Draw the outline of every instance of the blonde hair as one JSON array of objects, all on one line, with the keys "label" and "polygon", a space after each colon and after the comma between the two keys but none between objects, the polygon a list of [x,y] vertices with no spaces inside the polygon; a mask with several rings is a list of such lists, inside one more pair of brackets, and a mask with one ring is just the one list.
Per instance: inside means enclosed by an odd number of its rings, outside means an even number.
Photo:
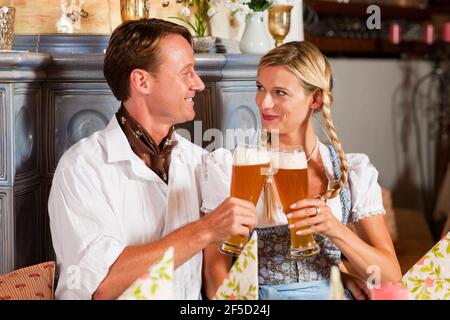
[{"label": "blonde hair", "polygon": [[287,43],[271,50],[261,58],[258,68],[258,70],[271,66],[283,66],[298,78],[307,92],[313,93],[319,90],[322,94],[323,105],[320,109],[322,113],[330,139],[338,154],[340,161],[340,169],[341,177],[332,188],[328,190],[320,197],[325,199],[334,198],[341,190],[346,182],[348,170],[347,162],[345,156],[341,143],[337,135],[331,116],[330,110],[333,99],[332,93],[333,81],[330,63],[327,59],[316,46],[309,42],[304,41],[300,42],[295,41]]}]

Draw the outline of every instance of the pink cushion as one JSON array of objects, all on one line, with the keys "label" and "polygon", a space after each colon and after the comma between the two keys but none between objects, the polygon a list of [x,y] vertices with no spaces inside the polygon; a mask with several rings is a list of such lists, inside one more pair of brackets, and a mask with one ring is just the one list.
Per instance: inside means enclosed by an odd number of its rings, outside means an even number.
[{"label": "pink cushion", "polygon": [[51,261],[19,269],[14,271],[0,276],[0,300],[53,300],[54,296],[54,280],[55,262]]}]

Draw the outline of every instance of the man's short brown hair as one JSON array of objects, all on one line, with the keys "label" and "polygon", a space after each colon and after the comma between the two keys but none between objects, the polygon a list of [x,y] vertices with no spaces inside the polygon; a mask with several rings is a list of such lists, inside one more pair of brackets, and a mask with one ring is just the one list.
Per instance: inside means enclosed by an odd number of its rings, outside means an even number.
[{"label": "man's short brown hair", "polygon": [[110,38],[108,47],[105,54],[104,65],[103,71],[108,84],[116,98],[121,101],[126,101],[129,97],[129,77],[132,71],[137,68],[146,70],[151,73],[157,73],[161,62],[161,58],[158,45],[162,38],[170,34],[178,34],[184,37],[192,46],[192,37],[188,29],[180,25],[167,21],[153,18],[127,21],[118,26],[113,32]]}]

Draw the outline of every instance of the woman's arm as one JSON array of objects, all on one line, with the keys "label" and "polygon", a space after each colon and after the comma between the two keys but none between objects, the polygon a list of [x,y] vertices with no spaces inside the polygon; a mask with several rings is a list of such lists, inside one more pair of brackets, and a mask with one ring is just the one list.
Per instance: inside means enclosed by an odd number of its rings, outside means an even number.
[{"label": "woman's arm", "polygon": [[400,280],[402,275],[393,244],[387,227],[383,215],[377,215],[360,220],[355,225],[358,235],[353,232],[347,227],[343,225],[342,232],[339,232],[336,237],[332,239],[363,279],[366,279],[379,270],[381,278],[381,282],[395,282]]},{"label": "woman's arm", "polygon": [[225,278],[228,276],[228,273],[232,265],[232,257],[221,253],[220,252],[217,244],[211,244],[205,248],[203,252],[204,256],[203,269],[203,277],[204,289],[208,298],[208,299],[212,299]]},{"label": "woman's arm", "polygon": [[[395,282],[400,280],[402,276],[400,268],[388,230],[382,215],[378,215],[366,218],[361,220],[355,224],[358,235],[353,232],[346,226],[336,219],[328,205],[323,200],[315,199],[306,199],[295,203],[295,211],[289,214],[288,218],[307,218],[295,223],[291,228],[296,228],[310,226],[305,230],[301,230],[302,235],[312,234],[318,232],[330,238],[337,246],[354,267],[363,280],[369,278],[375,270],[380,272],[381,282]],[[316,206],[318,209],[319,214],[317,214]]]}]

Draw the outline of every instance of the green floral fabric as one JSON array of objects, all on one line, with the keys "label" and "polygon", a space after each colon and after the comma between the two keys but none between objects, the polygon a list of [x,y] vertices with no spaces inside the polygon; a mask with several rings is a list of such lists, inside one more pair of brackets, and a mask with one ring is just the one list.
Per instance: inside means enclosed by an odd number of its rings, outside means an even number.
[{"label": "green floral fabric", "polygon": [[139,278],[126,290],[123,293],[118,299],[121,300],[169,300],[173,299],[173,275],[174,271],[173,256],[173,247],[169,247],[161,259],[149,268],[148,272]]},{"label": "green floral fabric", "polygon": [[401,283],[409,289],[409,299],[418,300],[450,300],[450,232],[445,236],[423,257],[406,273],[402,279]]},{"label": "green floral fabric", "polygon": [[213,299],[216,300],[258,300],[258,279],[257,242],[257,233],[253,231],[253,234],[249,241],[244,248],[241,254],[237,259],[230,270],[228,278],[222,283]]}]

